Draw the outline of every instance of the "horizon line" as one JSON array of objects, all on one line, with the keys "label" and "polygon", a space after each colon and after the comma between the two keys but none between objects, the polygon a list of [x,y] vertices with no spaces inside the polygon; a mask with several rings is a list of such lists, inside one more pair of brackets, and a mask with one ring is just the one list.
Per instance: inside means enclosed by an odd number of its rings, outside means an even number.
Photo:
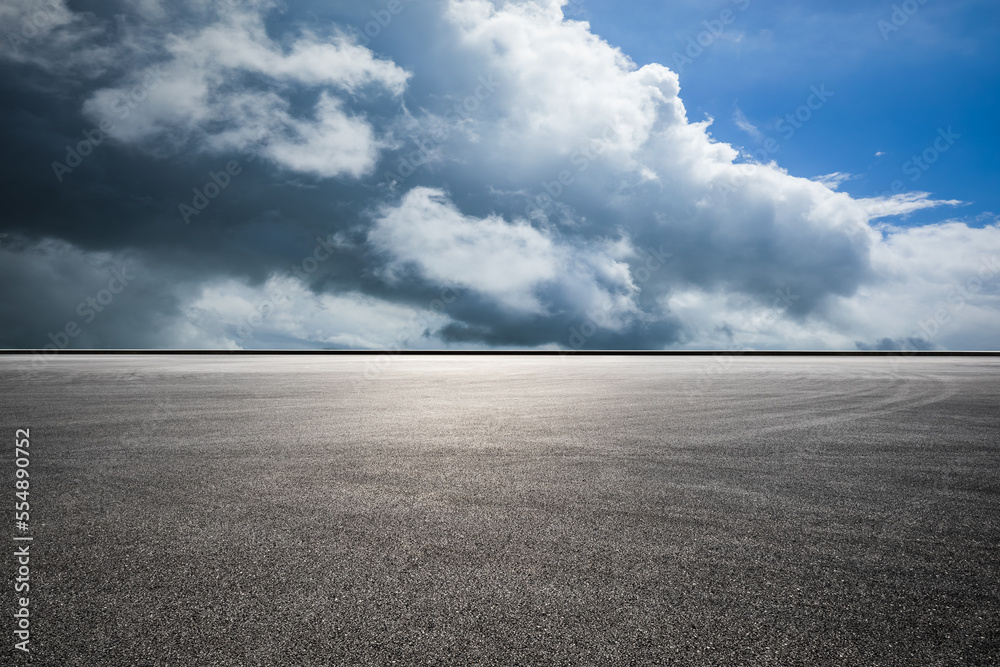
[{"label": "horizon line", "polygon": [[36,354],[48,357],[55,355],[286,355],[392,355],[415,356],[515,356],[519,355],[544,356],[698,356],[725,355],[764,356],[915,356],[936,357],[959,356],[1000,356],[1000,351],[888,350],[658,350],[420,350],[380,349],[358,350],[354,349],[312,350],[228,350],[182,349],[53,349],[25,348],[21,349],[0,349],[0,355],[29,355]]}]

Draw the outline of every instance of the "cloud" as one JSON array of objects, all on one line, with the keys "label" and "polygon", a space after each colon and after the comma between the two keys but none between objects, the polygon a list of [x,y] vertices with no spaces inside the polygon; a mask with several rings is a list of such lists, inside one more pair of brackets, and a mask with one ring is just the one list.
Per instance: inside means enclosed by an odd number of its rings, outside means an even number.
[{"label": "cloud", "polygon": [[0,318],[14,324],[3,329],[0,348],[118,348],[175,346],[179,342],[177,326],[180,304],[191,294],[182,283],[169,291],[163,290],[164,278],[173,283],[169,271],[151,270],[139,254],[132,252],[89,252],[53,238],[33,242],[13,235],[5,239],[0,251],[0,280],[4,286],[4,298],[0,303]]},{"label": "cloud", "polygon": [[832,190],[837,190],[842,183],[855,177],[851,174],[840,172],[835,172],[826,175],[815,177],[811,180],[822,184]]},{"label": "cloud", "polygon": [[860,341],[856,342],[856,346],[858,350],[867,351],[903,351],[908,352],[934,350],[935,346],[920,338],[894,339],[884,338],[871,344]]},{"label": "cloud", "polygon": [[342,111],[342,103],[324,92],[316,104],[316,121],[295,121],[288,123],[291,136],[281,141],[273,141],[264,152],[279,164],[291,170],[328,178],[344,175],[359,177],[371,171],[374,167],[379,149],[384,145],[374,135],[372,128],[361,118],[349,116]]},{"label": "cloud", "polygon": [[763,138],[763,133],[754,124],[749,121],[742,110],[738,107],[736,107],[733,113],[733,122],[739,129],[747,133],[755,141],[761,141]]},{"label": "cloud", "polygon": [[[996,348],[1000,309],[990,257],[1000,252],[1000,229],[988,219],[980,228],[953,221],[904,227],[904,216],[963,204],[922,192],[859,199],[837,189],[850,175],[840,171],[810,180],[789,173],[778,164],[745,163],[735,148],[711,138],[709,121],[689,121],[677,74],[659,63],[639,66],[580,21],[564,19],[561,2],[450,1],[406,4],[376,38],[364,40],[351,30],[377,6],[302,4],[328,18],[307,24],[293,6],[283,13],[270,3],[205,6],[146,3],[133,9],[120,41],[100,47],[131,59],[131,68],[113,67],[81,83],[73,103],[51,101],[38,85],[24,98],[50,113],[5,112],[2,137],[21,161],[3,166],[12,194],[4,230],[21,240],[4,242],[7,277],[3,305],[9,316],[0,343],[34,346],[106,279],[93,263],[130,259],[142,267],[144,300],[123,296],[85,338],[94,345],[334,347],[424,346],[848,348],[901,344],[912,339],[943,347]],[[81,129],[112,121],[111,137],[57,186],[49,165],[79,141]],[[177,206],[232,158],[245,168],[189,225],[179,218]],[[62,25],[109,32],[100,19],[72,13]],[[72,48],[98,49],[79,29]],[[66,283],[80,286],[81,295],[59,296]],[[733,121],[754,129],[737,107]],[[248,164],[246,150],[265,159]]]},{"label": "cloud", "polygon": [[[0,61],[5,60],[20,64],[28,64],[53,72],[73,67],[79,70],[106,63],[108,51],[87,42],[100,36],[102,30],[91,21],[85,14],[75,13],[68,6],[66,0],[6,0],[0,7],[0,25],[4,25],[4,37],[0,42]],[[71,52],[77,57],[69,61],[65,56]]]},{"label": "cloud", "polygon": [[[167,35],[163,46],[152,43],[138,49],[140,58],[155,59],[159,50],[166,50],[167,59],[154,62],[149,69],[128,74],[120,84],[94,91],[84,104],[83,110],[95,123],[113,125],[115,140],[139,145],[159,154],[195,149],[220,153],[261,145],[263,154],[284,168],[323,177],[348,176],[357,177],[372,170],[383,142],[362,115],[344,111],[346,97],[383,93],[397,98],[405,89],[410,74],[389,61],[381,59],[343,33],[332,33],[324,41],[312,32],[302,32],[287,46],[278,45],[267,34],[263,11],[223,3],[218,19],[203,27]],[[297,86],[320,91],[313,108],[296,109],[290,94]]]},{"label": "cloud", "polygon": [[832,304],[828,316],[829,326],[843,332],[855,332],[862,341],[873,341],[886,337],[898,340],[919,339],[943,349],[990,349],[996,347],[995,338],[988,330],[1000,324],[1000,225],[972,228],[961,222],[945,222],[940,224],[906,228],[889,226],[884,228],[885,240],[874,248],[872,259],[873,279],[849,298],[839,298]]},{"label": "cloud", "polygon": [[233,278],[202,280],[134,253],[88,252],[65,242],[50,240],[34,242],[8,237],[0,249],[0,277],[9,290],[0,305],[0,314],[9,322],[39,321],[42,329],[8,328],[0,341],[0,347],[65,349],[118,348],[253,349],[277,347],[299,349],[331,348],[396,349],[440,346],[442,341],[426,336],[447,324],[447,318],[432,309],[430,301],[422,307],[406,306],[351,291],[334,295],[313,292],[300,277],[277,273],[258,285]]},{"label": "cloud", "polygon": [[442,342],[427,337],[428,330],[442,328],[447,322],[447,318],[431,310],[429,304],[424,308],[409,307],[357,293],[316,294],[294,277],[274,276],[261,285],[253,286],[233,280],[226,280],[207,285],[185,310],[183,317],[187,330],[201,333],[203,341],[225,341],[225,346],[236,349],[284,348],[301,349],[417,349],[440,346]]},{"label": "cloud", "polygon": [[421,278],[439,285],[453,285],[474,291],[493,300],[500,308],[521,314],[548,315],[566,311],[585,312],[596,309],[606,314],[605,325],[621,328],[623,319],[638,313],[633,298],[637,290],[623,256],[635,254],[627,243],[593,240],[587,245],[574,245],[549,233],[534,228],[523,219],[508,222],[498,216],[479,218],[462,215],[440,190],[417,188],[408,192],[398,207],[385,208],[369,235],[369,242],[390,256],[384,270],[388,281],[400,281],[410,268]]},{"label": "cloud", "polygon": [[917,211],[945,206],[959,206],[966,203],[958,200],[936,200],[930,199],[930,193],[924,192],[910,192],[893,195],[869,198],[858,200],[870,220],[896,216],[905,216]]}]

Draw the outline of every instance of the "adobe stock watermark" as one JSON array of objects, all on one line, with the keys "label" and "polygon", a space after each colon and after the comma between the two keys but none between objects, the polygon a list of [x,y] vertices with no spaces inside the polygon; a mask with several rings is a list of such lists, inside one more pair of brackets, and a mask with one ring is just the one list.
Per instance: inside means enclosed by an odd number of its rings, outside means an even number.
[{"label": "adobe stock watermark", "polygon": [[[338,245],[336,234],[329,234],[326,238],[316,237],[316,244],[311,253],[298,263],[292,265],[290,272],[286,272],[277,277],[286,279],[293,276],[304,283],[319,267],[323,263],[336,253]],[[236,339],[241,343],[254,336],[258,328],[275,313],[279,304],[290,304],[295,300],[286,294],[282,294],[275,299],[269,297],[264,299],[254,307],[253,312],[239,322],[235,328]]]},{"label": "adobe stock watermark", "polygon": [[147,68],[141,82],[113,102],[110,109],[116,114],[116,118],[105,118],[95,127],[82,131],[83,139],[74,145],[66,144],[64,162],[53,161],[51,166],[58,182],[63,182],[64,176],[71,173],[109,137],[113,135],[114,130],[118,123],[125,120],[139,105],[147,99],[150,92],[161,83],[163,75],[159,64]]},{"label": "adobe stock watermark", "polygon": [[[431,132],[429,138],[425,140],[418,138],[414,139],[417,149],[406,154],[399,159],[395,171],[385,171],[383,184],[391,186],[400,185],[421,167],[431,161],[434,149],[443,144],[447,139],[447,133],[439,126]],[[488,100],[502,84],[494,74],[478,76],[476,86],[472,92],[444,114],[443,120],[453,123],[472,120],[482,104]]]},{"label": "adobe stock watermark", "polygon": [[810,93],[804,104],[800,105],[794,112],[789,113],[775,124],[775,129],[780,132],[784,140],[789,140],[794,136],[796,131],[802,128],[813,116],[814,112],[819,111],[834,94],[826,88],[825,83],[818,86],[814,85],[810,87]]},{"label": "adobe stock watermark", "polygon": [[[798,130],[802,129],[827,102],[834,96],[834,92],[827,89],[826,84],[810,85],[810,92],[803,104],[777,121],[775,127],[785,141],[792,139]],[[728,181],[719,186],[719,192],[725,198],[742,188],[755,171],[755,165],[740,163],[733,166]],[[780,150],[781,144],[772,137],[767,137],[763,142],[762,146],[750,155],[762,165],[770,161],[772,156]]]},{"label": "adobe stock watermark", "polygon": [[937,304],[933,312],[918,320],[917,327],[910,336],[903,339],[899,344],[899,349],[890,355],[890,373],[894,375],[899,372],[901,364],[907,359],[912,358],[923,349],[913,342],[933,343],[932,339],[943,331],[953,322],[953,316],[964,308],[968,301],[982,290],[985,285],[1000,274],[1000,261],[996,255],[982,258],[977,273],[963,284],[951,286],[944,301]]},{"label": "adobe stock watermark", "polygon": [[[192,196],[190,204],[178,203],[178,209],[181,217],[185,224],[190,224],[191,218],[200,214],[231,184],[233,179],[242,173],[244,168],[239,160],[230,160],[218,171],[208,170],[206,179],[203,185],[192,188]],[[263,149],[267,146],[268,140],[284,123],[273,117],[268,120],[267,124],[260,128],[249,138],[240,144],[239,151],[243,154],[242,159],[247,163],[251,163],[261,156]]]},{"label": "adobe stock watermark", "polygon": [[[908,176],[911,183],[915,183],[938,162],[942,155],[948,152],[963,135],[955,133],[951,125],[947,129],[939,127],[937,131],[937,135],[927,147],[918,154],[913,155],[901,165],[900,170],[902,174]],[[873,198],[880,199],[890,199],[896,195],[902,194],[906,189],[906,183],[901,179],[895,179],[886,191],[873,193]],[[891,211],[891,202],[887,201],[872,207],[871,212],[875,217],[879,217]]]},{"label": "adobe stock watermark", "polygon": [[276,311],[279,304],[291,304],[294,300],[286,294],[282,294],[274,299],[270,298],[265,298],[255,305],[252,312],[244,318],[236,325],[234,333],[237,341],[241,344],[247,340],[254,337],[257,328],[262,326]]},{"label": "adobe stock watermark", "polygon": [[351,33],[358,37],[364,46],[369,46],[373,40],[379,37],[385,29],[389,27],[395,17],[402,13],[406,6],[414,0],[388,0],[381,9],[370,10],[372,20],[365,23],[360,29],[356,26],[350,26]]},{"label": "adobe stock watermark", "polygon": [[906,0],[899,4],[892,4],[888,20],[881,18],[876,22],[876,26],[880,32],[884,41],[888,41],[891,34],[898,31],[918,12],[921,7],[927,3],[927,0]]},{"label": "adobe stock watermark", "polygon": [[928,147],[918,155],[913,155],[909,161],[905,162],[902,166],[903,173],[910,176],[910,181],[915,182],[937,162],[941,155],[950,150],[961,136],[955,133],[950,125],[946,130],[938,127],[938,135]]},{"label": "adobe stock watermark", "polygon": [[[704,54],[705,50],[715,43],[724,32],[725,28],[735,22],[737,18],[737,12],[730,8],[726,8],[721,11],[716,19],[702,21],[704,29],[688,37],[686,48],[682,51],[675,51],[672,55],[674,72],[681,74],[685,66],[691,64]],[[751,5],[751,0],[731,0],[739,12],[745,11]]]},{"label": "adobe stock watermark", "polygon": [[[253,6],[256,4],[250,0],[221,0],[221,3],[232,7]],[[271,8],[280,13],[286,12],[289,8],[287,4],[284,0],[280,0]]]},{"label": "adobe stock watermark", "polygon": [[53,0],[42,3],[23,19],[20,28],[17,32],[6,31],[6,37],[13,52],[19,54],[22,48],[41,33],[55,24],[56,16],[62,12],[62,8]]},{"label": "adobe stock watermark", "polygon": [[222,171],[208,171],[208,177],[203,185],[192,189],[193,195],[190,205],[183,203],[178,204],[179,213],[185,224],[190,224],[192,216],[200,215],[210,204],[215,199],[231,184],[233,178],[242,173],[243,169],[237,160],[229,160]]},{"label": "adobe stock watermark", "polygon": [[[595,335],[600,328],[608,324],[611,316],[609,306],[598,310],[587,312],[583,320],[576,325],[569,327],[568,347],[574,350],[580,350],[585,346],[587,339]],[[644,261],[634,271],[633,280],[635,284],[641,285],[650,280],[653,274],[658,271],[673,257],[673,253],[666,253],[662,245],[658,249],[642,248],[638,250],[639,254]]]},{"label": "adobe stock watermark", "polygon": [[[741,353],[753,350],[753,348],[743,345],[732,345],[722,353],[713,356],[713,361],[702,369],[701,376],[694,387],[689,390],[688,399],[694,399],[700,396],[709,389],[720,375],[729,372]],[[793,294],[790,287],[785,286],[774,289],[776,296],[772,301],[769,309],[764,313],[754,318],[746,330],[747,333],[759,333],[776,322],[787,308],[801,297]]]},{"label": "adobe stock watermark", "polygon": [[581,144],[572,152],[568,161],[574,169],[563,169],[550,180],[544,180],[539,183],[545,192],[540,193],[533,197],[529,197],[524,212],[527,218],[539,216],[544,216],[544,208],[556,202],[565,194],[566,190],[576,182],[577,177],[587,171],[592,164],[605,154],[608,148],[617,138],[618,130],[610,121],[606,121],[600,137],[594,137]]},{"label": "adobe stock watermark", "polygon": [[13,538],[15,549],[13,550],[15,567],[15,572],[13,591],[21,597],[15,596],[15,638],[14,648],[30,655],[31,627],[32,614],[30,610],[31,560],[30,547],[34,537],[29,534],[31,525],[30,510],[30,475],[29,470],[31,449],[30,428],[22,428],[15,431],[13,456],[16,471],[15,475],[13,504],[15,509],[13,528],[17,531]]},{"label": "adobe stock watermark", "polygon": [[[209,170],[206,175],[206,180],[202,185],[192,188],[192,197],[189,204],[182,202],[178,204],[178,211],[185,225],[190,224],[191,218],[200,214],[232,183],[234,178],[243,172],[244,167],[239,160],[230,160],[219,171]],[[259,129],[253,136],[242,143],[239,150],[243,154],[242,159],[249,164],[258,158],[265,147],[270,136],[284,124],[272,117],[266,125]]]},{"label": "adobe stock watermark", "polygon": [[[410,324],[427,331],[434,323],[427,311],[434,314],[444,314],[449,307],[462,297],[463,292],[460,287],[454,284],[447,284],[440,289],[438,295],[428,303],[428,308],[416,314]],[[362,373],[362,379],[370,381],[375,379],[392,365],[406,349],[403,345],[403,338],[396,340],[383,352],[373,357],[366,357]],[[357,385],[361,379],[355,379],[352,384]]]},{"label": "adobe stock watermark", "polygon": [[57,351],[68,348],[72,340],[81,334],[85,326],[90,324],[113,303],[116,297],[120,294],[136,279],[127,266],[123,266],[119,269],[113,268],[109,270],[111,277],[106,287],[81,301],[74,312],[82,318],[82,325],[75,319],[68,320],[63,327],[55,332],[49,332],[48,337],[51,342],[45,345],[41,352],[37,352],[32,355],[32,364],[35,369],[44,366]]}]

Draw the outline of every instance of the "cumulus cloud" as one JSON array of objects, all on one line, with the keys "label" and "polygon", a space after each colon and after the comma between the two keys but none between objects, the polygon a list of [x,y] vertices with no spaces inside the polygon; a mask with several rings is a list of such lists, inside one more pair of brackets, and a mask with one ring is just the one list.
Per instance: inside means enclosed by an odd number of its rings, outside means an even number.
[{"label": "cumulus cloud", "polygon": [[[350,28],[370,12],[345,7],[327,24],[308,27],[265,2],[198,10],[199,21],[179,21],[168,5],[143,4],[144,28],[131,31],[121,53],[139,54],[135,70],[118,72],[85,93],[78,108],[88,122],[114,121],[114,144],[92,164],[116,175],[149,169],[141,193],[110,192],[111,175],[77,194],[91,208],[116,211],[112,230],[90,236],[52,214],[34,215],[45,236],[74,236],[73,253],[137,251],[157,275],[180,274],[153,308],[131,310],[161,334],[140,340],[171,345],[238,347],[510,346],[692,348],[875,348],[912,344],[964,348],[996,348],[1000,319],[994,255],[1000,252],[998,225],[975,227],[956,221],[905,227],[905,215],[963,204],[922,192],[859,199],[837,189],[851,176],[841,171],[810,179],[789,173],[779,165],[743,161],[737,149],[710,136],[711,120],[689,120],[677,73],[659,63],[639,66],[580,21],[565,18],[561,1],[406,3],[377,39],[365,40]],[[244,176],[181,233],[176,201],[190,199],[192,162],[202,174],[250,143],[269,165]],[[50,295],[62,279],[57,258],[11,250],[32,267],[36,293]],[[318,236],[340,239],[316,271],[289,278],[288,268]],[[273,306],[249,335],[237,328],[270,302]],[[735,121],[753,129],[737,107]],[[85,183],[87,164],[72,176]]]},{"label": "cumulus cloud", "polygon": [[[221,3],[217,19],[203,27],[165,36],[166,60],[156,61],[157,47],[150,44],[145,57],[155,61],[147,70],[130,73],[121,84],[97,90],[84,102],[84,112],[96,122],[114,127],[113,136],[120,141],[142,145],[157,152],[202,149],[221,153],[259,144],[265,146],[263,154],[285,168],[328,178],[344,174],[356,177],[371,171],[382,143],[362,114],[352,114],[344,109],[345,96],[357,96],[372,91],[398,97],[403,91],[410,74],[339,32],[328,35],[325,41],[308,31],[297,36],[287,47],[274,42],[266,33],[264,8]],[[296,110],[290,96],[297,85],[321,91],[312,109]],[[141,111],[131,112],[140,103]]]},{"label": "cumulus cloud", "polygon": [[960,222],[946,222],[939,224],[911,228],[889,227],[884,229],[885,240],[876,246],[872,259],[874,278],[849,298],[839,299],[831,312],[834,316],[830,323],[842,331],[867,334],[861,341],[875,341],[883,332],[896,339],[920,339],[943,349],[990,349],[997,346],[989,329],[1000,324],[1000,228],[996,224],[980,228],[971,228]]},{"label": "cumulus cloud", "polygon": [[308,173],[323,177],[334,177],[342,174],[359,177],[373,169],[381,143],[374,135],[373,129],[363,119],[345,114],[340,101],[323,92],[316,106],[316,121],[289,121],[290,136],[283,140],[271,142],[264,152],[279,164],[293,171]]},{"label": "cumulus cloud", "polygon": [[621,318],[639,312],[632,300],[637,290],[624,259],[624,254],[634,254],[627,244],[599,240],[577,245],[534,227],[522,219],[509,222],[495,215],[484,218],[465,216],[438,189],[414,188],[397,207],[386,208],[369,235],[370,242],[390,256],[384,270],[389,281],[398,281],[409,268],[434,284],[454,284],[488,297],[503,309],[538,315],[550,314],[553,309],[570,308],[578,312],[601,308],[619,327]]}]

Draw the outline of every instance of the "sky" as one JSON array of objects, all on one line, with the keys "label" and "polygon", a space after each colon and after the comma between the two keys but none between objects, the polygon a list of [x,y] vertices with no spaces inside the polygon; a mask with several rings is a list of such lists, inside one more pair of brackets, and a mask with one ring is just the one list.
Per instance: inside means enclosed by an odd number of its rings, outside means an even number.
[{"label": "sky", "polygon": [[613,3],[607,0],[174,1],[6,0],[0,7],[0,105],[4,204],[0,227],[0,348],[303,349],[1000,350],[1000,133],[1000,6],[991,0],[797,3],[742,0]]}]

